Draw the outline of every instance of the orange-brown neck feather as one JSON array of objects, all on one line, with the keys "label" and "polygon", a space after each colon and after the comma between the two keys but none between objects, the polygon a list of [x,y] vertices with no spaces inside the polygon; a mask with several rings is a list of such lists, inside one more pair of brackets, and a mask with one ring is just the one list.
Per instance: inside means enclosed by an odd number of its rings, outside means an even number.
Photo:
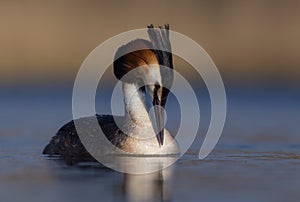
[{"label": "orange-brown neck feather", "polygon": [[[114,73],[117,78],[117,79],[121,80],[122,77],[130,71],[138,67],[145,66],[145,67],[150,64],[158,64],[158,61],[155,53],[152,49],[152,47],[151,42],[145,40],[139,39],[137,39],[121,47],[120,47],[115,56],[114,67]],[[132,82],[134,81],[130,81],[128,82]]]}]

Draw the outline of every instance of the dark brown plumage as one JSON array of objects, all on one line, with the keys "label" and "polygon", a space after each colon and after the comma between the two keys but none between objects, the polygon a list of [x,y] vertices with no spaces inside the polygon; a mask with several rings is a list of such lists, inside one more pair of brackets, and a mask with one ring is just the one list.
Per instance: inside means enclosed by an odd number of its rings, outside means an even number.
[{"label": "dark brown plumage", "polygon": [[[79,161],[94,160],[94,158],[90,155],[81,142],[75,127],[74,121],[72,120],[66,124],[61,127],[56,134],[50,141],[48,145],[47,144],[43,151],[43,154],[50,155],[57,155],[62,156],[65,160]],[[95,115],[101,128],[108,140],[110,140],[114,144],[118,146],[116,141],[114,138],[117,133],[120,138],[127,136],[124,134],[120,134],[121,132],[117,126],[114,120],[113,116],[107,115]],[[91,117],[82,118],[75,121],[81,122],[85,124],[88,123]],[[117,118],[119,117],[114,117]]]}]

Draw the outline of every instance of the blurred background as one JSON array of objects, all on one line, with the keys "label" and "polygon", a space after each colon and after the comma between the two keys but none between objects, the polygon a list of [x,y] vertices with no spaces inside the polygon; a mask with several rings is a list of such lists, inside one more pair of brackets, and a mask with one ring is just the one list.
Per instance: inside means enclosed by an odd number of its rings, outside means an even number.
[{"label": "blurred background", "polygon": [[299,21],[300,15],[300,5],[299,1],[196,1],[123,1],[91,1],[87,2],[81,1],[2,1],[0,7],[1,31],[0,35],[1,45],[0,50],[1,56],[0,67],[1,85],[14,86],[21,84],[64,84],[68,82],[72,83],[80,65],[85,58],[98,44],[115,35],[128,30],[143,28],[150,23],[157,24],[169,23],[172,29],[188,36],[200,44],[211,56],[217,65],[224,79],[229,82],[236,82],[240,84],[258,85],[262,84],[299,85],[300,62],[298,58],[300,51],[300,25]]},{"label": "blurred background", "polygon": [[[215,150],[223,154],[229,151],[231,157],[237,156],[243,159],[235,164],[225,165],[228,171],[238,169],[253,173],[250,185],[243,186],[246,179],[241,176],[240,181],[234,181],[232,185],[242,196],[247,196],[249,200],[256,196],[262,199],[285,199],[286,194],[292,198],[299,199],[299,193],[295,191],[300,181],[296,176],[299,172],[300,130],[300,90],[300,1],[261,0],[245,1],[231,0],[223,1],[219,0],[205,1],[192,0],[184,1],[171,0],[133,1],[81,1],[77,0],[51,1],[29,1],[0,0],[0,148],[0,162],[2,169],[0,178],[4,185],[13,183],[0,193],[4,199],[11,198],[9,190],[14,187],[14,183],[28,180],[23,173],[32,177],[44,186],[44,182],[53,180],[53,176],[48,173],[49,166],[41,155],[42,149],[60,126],[72,119],[71,107],[73,83],[80,66],[89,53],[102,42],[117,34],[134,29],[144,28],[151,23],[157,25],[169,23],[172,30],[182,33],[193,39],[205,49],[215,62],[223,79],[227,94],[228,107],[227,119],[223,134]],[[201,110],[201,120],[199,134],[192,149],[195,160],[210,120],[210,106],[208,93],[201,78],[184,60],[175,57],[175,68],[190,81],[198,97]],[[207,179],[206,184],[210,185],[212,189],[207,188],[204,194],[208,200],[211,192],[216,187],[220,188],[219,194],[214,194],[215,199],[225,199],[221,196],[231,196],[226,188],[225,181],[234,176],[227,173],[210,173],[210,171],[217,172],[216,167],[225,166],[218,163],[233,160],[226,156],[217,156],[217,163],[202,169],[197,163],[195,173],[202,173],[199,180]],[[104,87],[97,95],[98,102],[97,111],[109,114],[110,92],[116,82],[110,67],[102,80]],[[25,190],[22,196],[29,200],[43,195],[35,195],[32,189],[20,187]],[[272,163],[275,157],[276,162],[260,167],[262,162],[255,158],[261,155]],[[272,196],[262,192],[257,193],[259,185],[263,191],[267,185],[270,194],[273,190],[281,190]],[[171,96],[167,109],[176,107],[176,98]],[[176,131],[178,120],[167,123],[170,129]],[[282,185],[276,184],[272,174],[281,179]],[[270,184],[256,184],[261,179],[267,179]],[[86,185],[92,193],[92,186],[99,186],[98,182]],[[176,197],[185,199],[186,195],[178,191]],[[178,186],[188,183],[183,176]],[[241,167],[244,162],[249,163],[252,167]],[[49,196],[55,193],[51,184]],[[202,184],[192,181],[197,186],[192,186],[202,188]],[[82,188],[79,178],[75,186]],[[61,179],[61,174],[56,174],[57,179]],[[33,193],[29,198],[28,193]]]}]

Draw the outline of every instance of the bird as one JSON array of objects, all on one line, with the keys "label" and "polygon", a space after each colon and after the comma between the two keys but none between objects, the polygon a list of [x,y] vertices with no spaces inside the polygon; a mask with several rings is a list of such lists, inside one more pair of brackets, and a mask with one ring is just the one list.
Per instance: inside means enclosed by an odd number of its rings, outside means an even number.
[{"label": "bird", "polygon": [[[147,26],[147,30],[150,40],[142,39],[135,39],[118,48],[115,55],[113,63],[113,72],[116,78],[122,82],[123,97],[125,113],[125,116],[101,115],[95,115],[98,122],[106,138],[116,147],[129,154],[138,155],[158,155],[179,154],[179,149],[178,144],[170,132],[165,128],[164,111],[169,92],[173,82],[173,60],[169,35],[169,25],[154,27],[152,24]],[[59,155],[67,158],[88,159],[94,159],[92,155],[87,151],[80,139],[75,126],[75,122],[89,123],[92,117],[84,117],[69,122],[62,126],[46,146],[42,153],[46,155]],[[152,109],[153,114],[149,113]],[[118,120],[118,125],[115,121]]]}]

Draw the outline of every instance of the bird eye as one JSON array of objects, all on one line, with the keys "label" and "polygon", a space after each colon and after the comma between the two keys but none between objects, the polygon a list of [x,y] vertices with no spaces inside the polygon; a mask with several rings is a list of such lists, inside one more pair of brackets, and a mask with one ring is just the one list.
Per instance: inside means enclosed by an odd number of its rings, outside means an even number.
[{"label": "bird eye", "polygon": [[155,90],[161,89],[160,88],[161,86],[157,83],[155,83],[154,88],[155,86]]}]

